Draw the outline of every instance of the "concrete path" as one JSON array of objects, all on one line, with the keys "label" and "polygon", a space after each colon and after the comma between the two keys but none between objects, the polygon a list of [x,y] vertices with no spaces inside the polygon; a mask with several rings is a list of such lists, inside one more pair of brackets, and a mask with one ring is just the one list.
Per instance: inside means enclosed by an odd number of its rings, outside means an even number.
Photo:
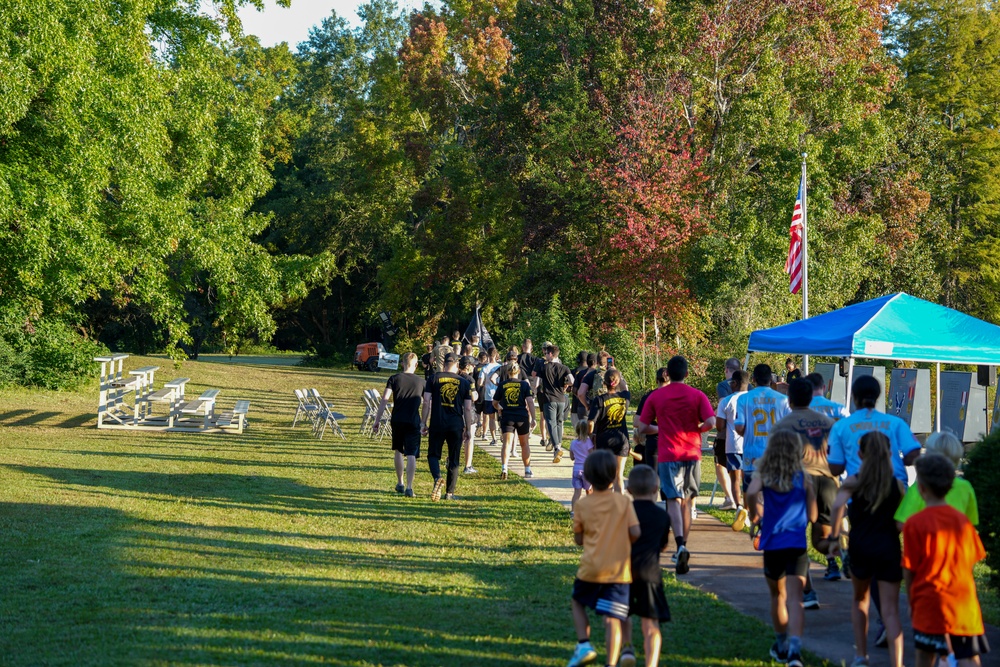
[{"label": "concrete path", "polygon": [[[692,554],[689,573],[677,579],[714,594],[743,613],[758,618],[770,626],[770,596],[762,571],[762,555],[753,549],[747,534],[733,532],[730,526],[701,511],[693,526],[688,546]],[[830,582],[823,580],[824,566],[812,563],[811,574],[821,605],[819,610],[807,610],[803,645],[807,650],[836,664],[849,665],[854,656],[851,616],[852,586],[849,580]],[[549,497],[569,509],[573,491],[571,484],[572,463],[566,455],[560,464],[552,464],[552,454],[540,446],[537,437],[533,435],[531,441],[533,479],[526,480]],[[905,596],[900,596],[901,615],[904,620],[904,660],[906,665],[913,665],[912,631],[909,624],[909,614]],[[875,621],[870,631],[868,651],[871,667],[889,667],[888,650],[873,647]],[[983,666],[1000,665],[1000,630],[988,625],[987,635],[994,652],[984,657]],[[510,474],[517,475],[524,473],[519,452],[510,460]],[[477,444],[499,460],[501,447]],[[707,506],[710,499],[702,495],[697,504]],[[673,568],[667,555],[663,562],[664,568]]]}]

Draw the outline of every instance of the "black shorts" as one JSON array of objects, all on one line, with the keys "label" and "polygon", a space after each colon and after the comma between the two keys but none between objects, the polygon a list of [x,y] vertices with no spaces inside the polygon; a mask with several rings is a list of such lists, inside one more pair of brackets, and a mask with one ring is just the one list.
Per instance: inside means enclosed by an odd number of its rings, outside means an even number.
[{"label": "black shorts", "polygon": [[868,554],[852,545],[849,549],[851,577],[858,579],[873,579],[890,583],[899,583],[903,577],[901,562],[901,554],[898,550],[895,554]]},{"label": "black shorts", "polygon": [[428,449],[427,454],[428,458],[434,458],[438,459],[442,458],[444,442],[448,442],[449,451],[454,451],[454,448],[460,447],[462,442],[463,430],[432,430],[428,432]]},{"label": "black shorts", "polygon": [[[975,636],[967,636],[951,635],[950,640],[956,660],[965,660],[988,653],[990,649],[985,635]],[[935,635],[914,630],[914,644],[917,649],[943,656],[948,656],[948,648],[944,635]]]},{"label": "black shorts", "polygon": [[657,620],[661,623],[670,621],[671,617],[669,607],[665,595],[662,582],[653,583],[642,581],[633,581],[630,586],[629,614],[638,616],[642,618],[649,618]]},{"label": "black shorts", "polygon": [[767,578],[775,581],[780,580],[787,576],[798,576],[804,578],[808,575],[809,561],[806,548],[787,548],[786,549],[766,550],[763,557],[764,563],[764,573]]},{"label": "black shorts", "polygon": [[413,456],[419,458],[420,454],[420,446],[421,438],[420,427],[411,424],[399,423],[391,423],[391,446],[393,451],[398,451],[402,453],[406,456]]},{"label": "black shorts", "polygon": [[595,449],[606,449],[610,451],[618,457],[625,457],[629,455],[630,442],[627,435],[617,430],[610,430],[596,434],[594,441]]},{"label": "black shorts", "polygon": [[833,511],[833,507],[839,488],[839,483],[836,479],[822,475],[811,475],[817,503],[818,515],[815,525],[826,526],[831,526]]},{"label": "black shorts", "polygon": [[520,436],[528,435],[530,431],[530,423],[528,420],[512,419],[501,419],[501,433],[516,433]]},{"label": "black shorts", "polygon": [[716,465],[725,467],[727,463],[726,444],[725,438],[721,440],[716,439],[713,446],[713,449]]},{"label": "black shorts", "polygon": [[598,615],[613,617],[623,621],[628,619],[629,611],[630,583],[608,583],[604,584],[584,581],[575,578],[571,598],[585,607],[595,610]]},{"label": "black shorts", "polygon": [[491,401],[485,401],[483,409],[482,414],[488,415],[492,415],[497,413],[497,412]]}]

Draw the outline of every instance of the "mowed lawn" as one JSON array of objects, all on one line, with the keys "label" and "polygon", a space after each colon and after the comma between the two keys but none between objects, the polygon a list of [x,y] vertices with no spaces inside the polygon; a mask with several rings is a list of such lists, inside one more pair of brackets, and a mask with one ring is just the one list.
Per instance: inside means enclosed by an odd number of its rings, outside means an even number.
[{"label": "mowed lawn", "polygon": [[[7,390],[0,393],[0,663],[7,665],[279,665],[321,663],[339,665],[565,665],[575,641],[569,610],[569,594],[578,559],[566,511],[519,479],[501,483],[494,459],[476,453],[480,475],[461,478],[458,501],[432,503],[425,459],[420,460],[415,500],[396,495],[389,444],[357,436],[363,387],[384,386],[386,375],[272,366],[248,366],[187,362],[177,371],[165,359],[131,357],[126,368],[160,364],[156,385],[177,376],[192,377],[188,395],[212,387],[221,389],[220,408],[243,398],[251,400],[251,429],[243,435],[98,431],[95,427],[96,381],[78,393]],[[764,665],[772,637],[768,629],[709,596],[670,579],[667,592],[676,620],[665,626],[664,665]],[[292,388],[315,387],[347,416],[345,441],[329,433],[322,442],[312,439],[308,426],[290,427],[295,406]]]}]

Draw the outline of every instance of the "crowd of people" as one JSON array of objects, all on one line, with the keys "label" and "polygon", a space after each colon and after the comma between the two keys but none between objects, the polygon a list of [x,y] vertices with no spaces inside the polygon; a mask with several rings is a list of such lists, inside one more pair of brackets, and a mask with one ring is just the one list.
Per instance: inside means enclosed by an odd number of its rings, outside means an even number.
[{"label": "crowd of people", "polygon": [[[529,434],[540,425],[542,445],[558,464],[562,459],[566,410],[570,412],[574,540],[584,548],[571,595],[578,644],[567,667],[596,662],[587,612],[591,608],[605,621],[606,665],[635,666],[630,617],[640,617],[647,667],[659,664],[660,624],[670,619],[659,560],[673,532],[675,547],[672,558],[677,575],[689,572],[692,517],[700,488],[703,435],[715,430],[713,461],[726,508],[734,510],[733,531],[749,530],[753,548],[761,552],[775,631],[770,657],[791,667],[802,667],[803,610],[820,606],[809,571],[808,546],[826,556],[825,580],[852,579],[855,656],[852,667],[867,666],[870,606],[879,612],[875,645],[887,647],[892,667],[902,667],[904,651],[899,600],[903,581],[908,595],[917,667],[936,667],[939,657],[950,665],[972,667],[989,650],[972,572],[985,553],[977,532],[978,514],[974,491],[956,472],[965,450],[951,433],[933,433],[922,446],[904,420],[875,409],[882,388],[873,376],[860,376],[852,382],[853,411],[825,397],[826,381],[817,373],[803,374],[790,359],[781,383],[767,364],[758,364],[749,375],[735,358],[727,360],[715,407],[705,393],[687,384],[688,362],[678,355],[656,372],[656,387],[639,399],[629,433],[628,416],[632,398],[624,378],[606,352],[578,354],[575,370],[561,363],[559,346],[545,342],[542,357],[533,357],[531,340],[501,355],[495,348],[479,350],[477,339],[453,346],[447,337],[423,356],[424,378],[417,375],[417,356],[403,354],[403,372],[389,378],[376,424],[390,399],[395,402],[390,420],[399,492],[411,497],[421,435],[428,436],[428,462],[433,481],[431,500],[454,497],[465,450],[464,472],[471,475],[475,439],[501,440],[501,479],[507,479],[517,437],[525,478],[532,478]],[[447,444],[447,476],[441,477],[440,459]],[[917,482],[910,487],[906,466],[915,466]],[[628,460],[635,462],[625,483]]]}]

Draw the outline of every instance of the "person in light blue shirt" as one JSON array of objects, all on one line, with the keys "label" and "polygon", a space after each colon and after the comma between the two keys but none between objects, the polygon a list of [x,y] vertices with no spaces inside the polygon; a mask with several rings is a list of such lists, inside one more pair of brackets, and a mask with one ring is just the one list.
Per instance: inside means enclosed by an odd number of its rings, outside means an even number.
[{"label": "person in light blue shirt", "polygon": [[846,407],[825,397],[826,382],[822,375],[818,373],[810,373],[805,378],[812,383],[814,390],[812,399],[809,408],[826,416],[832,419],[837,420],[848,417],[850,414]]},{"label": "person in light blue shirt", "polygon": [[[754,367],[753,373],[755,388],[738,398],[736,409],[735,432],[744,437],[743,448],[744,474],[754,471],[753,461],[763,455],[767,444],[767,439],[774,425],[790,412],[786,396],[770,388],[772,377],[771,368],[766,364],[760,364]],[[745,476],[744,483],[749,485],[749,481]]]},{"label": "person in light blue shirt", "polygon": [[860,469],[859,442],[864,434],[873,431],[880,431],[888,437],[891,445],[894,476],[905,485],[908,481],[906,466],[911,465],[919,455],[921,447],[906,422],[895,416],[876,411],[874,407],[881,391],[878,381],[872,376],[861,376],[855,380],[852,386],[852,394],[856,409],[850,416],[837,421],[831,431],[829,440],[830,450],[828,459],[832,474],[839,475],[846,471],[848,475],[857,475]]}]

